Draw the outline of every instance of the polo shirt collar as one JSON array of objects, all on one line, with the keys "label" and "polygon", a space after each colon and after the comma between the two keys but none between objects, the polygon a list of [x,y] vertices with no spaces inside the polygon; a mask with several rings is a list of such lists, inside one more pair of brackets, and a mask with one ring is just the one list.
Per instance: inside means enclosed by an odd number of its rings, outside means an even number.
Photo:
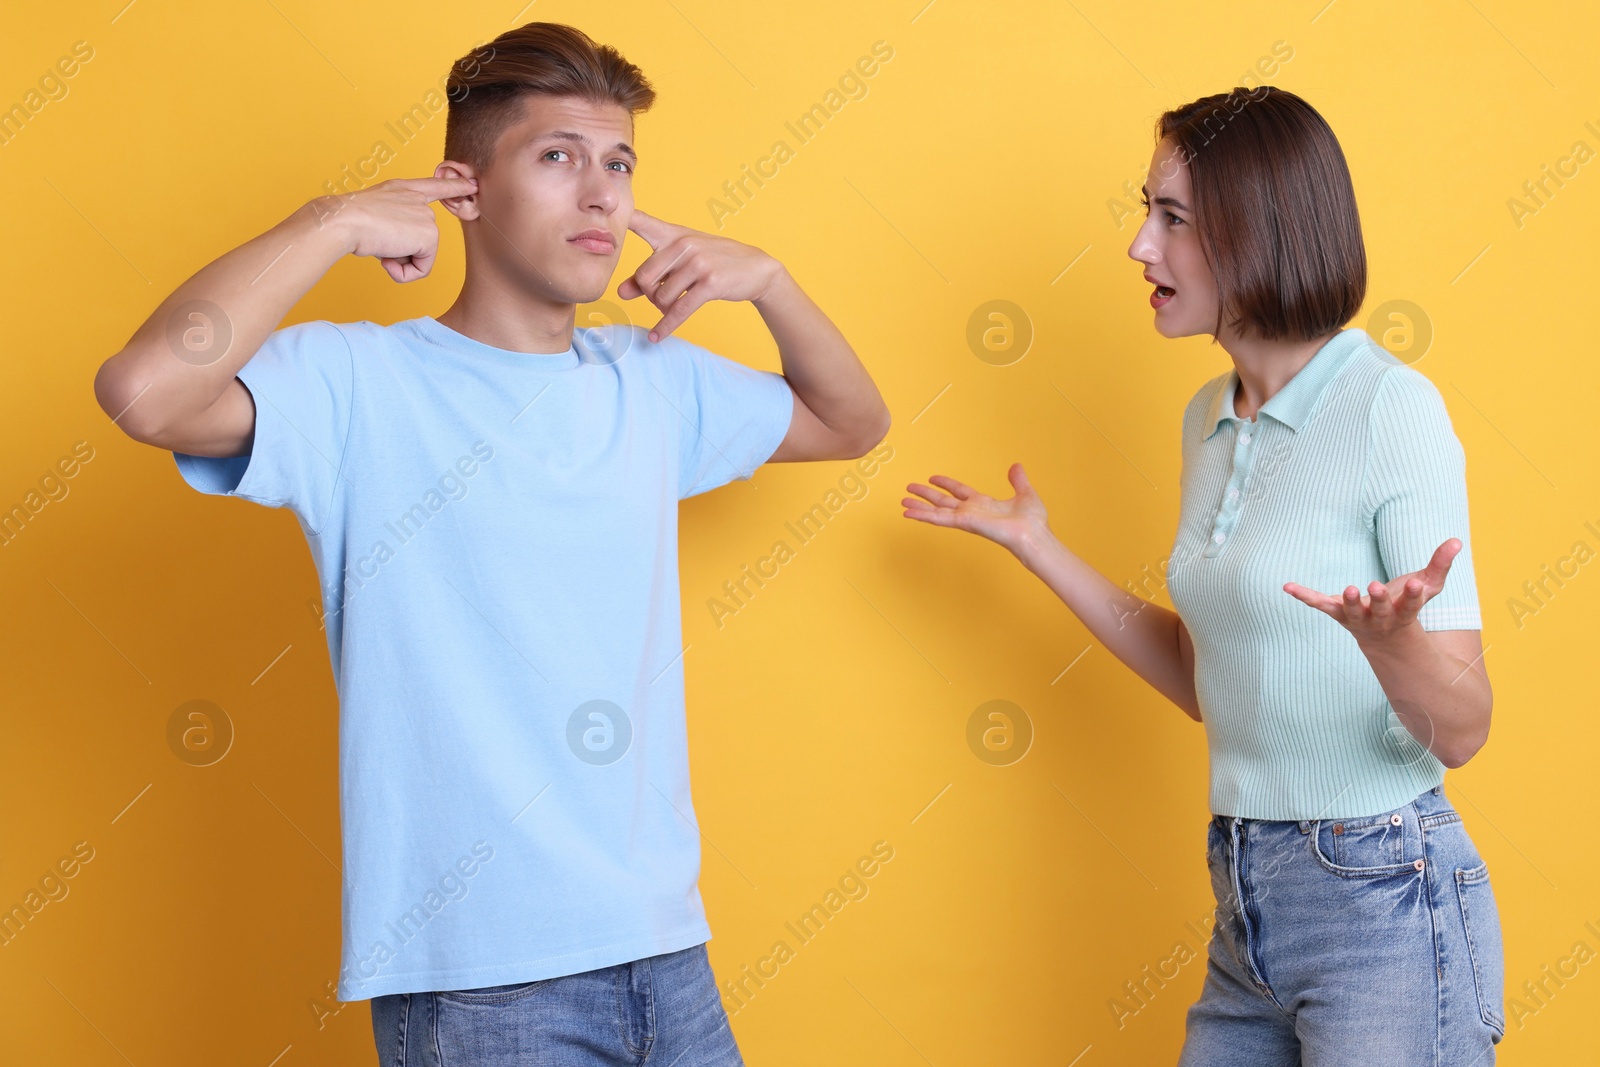
[{"label": "polo shirt collar", "polygon": [[[1322,393],[1357,348],[1371,340],[1363,329],[1353,327],[1345,329],[1327,341],[1299,371],[1276,393],[1261,406],[1259,413],[1270,416],[1296,432],[1308,421]],[[1204,439],[1210,439],[1222,422],[1236,418],[1234,400],[1239,384],[1237,369],[1230,369],[1222,386],[1213,395],[1206,413]]]}]

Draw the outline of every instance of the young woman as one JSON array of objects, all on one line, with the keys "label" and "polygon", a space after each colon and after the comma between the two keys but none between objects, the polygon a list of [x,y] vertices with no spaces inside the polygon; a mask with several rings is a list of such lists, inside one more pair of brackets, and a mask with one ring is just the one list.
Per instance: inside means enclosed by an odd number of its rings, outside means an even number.
[{"label": "young woman", "polygon": [[947,476],[908,486],[905,517],[978,534],[1003,545],[1053,590],[1111,652],[1206,729],[1211,763],[1207,855],[1217,907],[1203,992],[1188,1014],[1182,1067],[1394,1064],[1489,1067],[1504,1029],[1502,935],[1486,868],[1442,788],[1445,768],[1463,765],[1487,739],[1491,704],[1469,541],[1463,453],[1437,388],[1355,328],[1343,328],[1363,303],[1367,267],[1351,179],[1340,147],[1323,118],[1297,95],[1267,87],[1207,97],[1162,115],[1145,194],[1147,216],[1127,253],[1146,268],[1157,332],[1169,338],[1208,334],[1231,356],[1234,369],[1203,384],[1183,412],[1180,520],[1165,577],[1176,613],[1119,588],[1058,541],[1020,463],[1008,471],[1014,496],[995,499]]}]

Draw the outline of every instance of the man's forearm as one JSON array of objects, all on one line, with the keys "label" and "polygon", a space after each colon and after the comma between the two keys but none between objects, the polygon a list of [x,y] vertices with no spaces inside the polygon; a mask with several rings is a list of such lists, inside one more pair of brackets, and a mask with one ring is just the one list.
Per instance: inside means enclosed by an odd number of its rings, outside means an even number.
[{"label": "man's forearm", "polygon": [[318,220],[321,198],[304,206],[273,228],[217,259],[189,278],[158,306],[121,351],[103,364],[95,379],[95,392],[102,406],[127,432],[152,431],[211,405],[295,305],[349,249],[343,229],[330,219]]},{"label": "man's forearm", "polygon": [[753,301],[778,346],[784,374],[794,392],[828,429],[844,442],[856,445],[862,452],[878,443],[886,435],[891,417],[877,387],[841,332],[781,265],[771,285],[762,297]]},{"label": "man's forearm", "polygon": [[1461,766],[1481,747],[1487,738],[1493,695],[1488,679],[1467,663],[1441,649],[1419,625],[1412,625],[1362,649],[1396,714],[1410,734],[1449,767]]}]

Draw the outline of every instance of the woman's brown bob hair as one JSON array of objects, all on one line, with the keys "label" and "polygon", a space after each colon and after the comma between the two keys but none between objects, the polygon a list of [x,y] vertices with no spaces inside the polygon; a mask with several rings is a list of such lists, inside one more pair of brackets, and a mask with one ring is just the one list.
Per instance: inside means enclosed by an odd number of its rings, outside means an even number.
[{"label": "woman's brown bob hair", "polygon": [[609,45],[599,45],[574,26],[534,21],[508,31],[455,62],[447,79],[448,112],[444,150],[445,158],[470,164],[481,172],[491,165],[498,136],[522,115],[525,95],[536,94],[579,97],[594,103],[620,105],[632,115],[649,109],[657,95],[642,71]]},{"label": "woman's brown bob hair", "polygon": [[1221,333],[1224,317],[1239,333],[1267,339],[1314,340],[1341,329],[1359,310],[1365,295],[1367,277],[1365,252],[1351,178],[1342,150],[1326,121],[1302,98],[1271,85],[1204,97],[1163,114],[1157,122],[1157,141],[1171,141],[1178,164],[1188,166],[1195,224],[1218,287],[1219,313],[1214,335]]}]

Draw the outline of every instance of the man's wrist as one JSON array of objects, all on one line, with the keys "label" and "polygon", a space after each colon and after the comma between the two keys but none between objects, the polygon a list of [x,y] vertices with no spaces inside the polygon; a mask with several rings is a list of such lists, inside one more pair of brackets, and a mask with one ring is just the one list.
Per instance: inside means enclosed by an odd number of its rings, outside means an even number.
[{"label": "man's wrist", "polygon": [[776,300],[792,294],[798,286],[783,264],[775,258],[771,258],[767,268],[772,273],[762,291],[750,301],[758,310],[762,310]]},{"label": "man's wrist", "polygon": [[355,251],[356,243],[350,222],[352,217],[344,211],[350,200],[349,196],[325,195],[314,198],[300,207],[281,225],[288,228],[298,239],[319,246],[334,260]]}]

